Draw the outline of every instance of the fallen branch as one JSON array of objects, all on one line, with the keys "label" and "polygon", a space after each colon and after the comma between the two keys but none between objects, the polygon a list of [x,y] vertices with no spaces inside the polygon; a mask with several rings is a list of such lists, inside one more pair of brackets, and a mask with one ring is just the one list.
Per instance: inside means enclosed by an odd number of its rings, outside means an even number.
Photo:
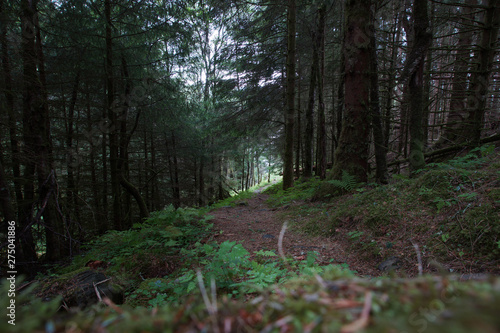
[{"label": "fallen branch", "polygon": [[[467,143],[456,145],[424,153],[424,157],[426,160],[426,162],[432,161],[433,158],[455,152],[465,149],[469,147]],[[480,144],[484,144],[493,142],[500,141],[500,133],[492,136],[487,137],[480,140]],[[404,159],[398,160],[392,162],[387,165],[389,166],[398,165],[409,161],[409,157]]]}]

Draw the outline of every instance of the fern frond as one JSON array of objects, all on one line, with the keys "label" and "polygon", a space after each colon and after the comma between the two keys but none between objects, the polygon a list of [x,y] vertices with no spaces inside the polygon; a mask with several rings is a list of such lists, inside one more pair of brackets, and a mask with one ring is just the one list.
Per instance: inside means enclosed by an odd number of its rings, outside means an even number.
[{"label": "fern frond", "polygon": [[336,180],[336,179],[328,181],[329,184],[331,184],[336,187],[348,192],[353,191],[357,186],[356,178],[352,175],[350,175],[347,171],[343,170],[341,180]]}]

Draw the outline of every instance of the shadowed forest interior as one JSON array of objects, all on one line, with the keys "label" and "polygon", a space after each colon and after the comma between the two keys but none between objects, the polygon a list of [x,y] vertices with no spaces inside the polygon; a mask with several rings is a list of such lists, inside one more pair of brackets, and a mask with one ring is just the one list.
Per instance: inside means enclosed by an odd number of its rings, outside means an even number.
[{"label": "shadowed forest interior", "polygon": [[[416,178],[432,163],[441,163],[475,148],[500,141],[500,61],[499,46],[500,4],[493,0],[408,0],[404,1],[336,0],[231,0],[85,0],[0,0],[1,81],[0,86],[0,199],[3,233],[9,220],[16,222],[17,270],[32,277],[43,267],[61,264],[81,253],[85,244],[110,232],[131,230],[164,209],[203,208],[242,193],[263,182],[282,178],[280,190],[290,190],[308,180],[316,181],[312,201],[328,200],[338,195],[339,181],[344,194],[352,189],[345,182],[383,186],[400,177]],[[2,235],[2,249],[8,243]]]}]

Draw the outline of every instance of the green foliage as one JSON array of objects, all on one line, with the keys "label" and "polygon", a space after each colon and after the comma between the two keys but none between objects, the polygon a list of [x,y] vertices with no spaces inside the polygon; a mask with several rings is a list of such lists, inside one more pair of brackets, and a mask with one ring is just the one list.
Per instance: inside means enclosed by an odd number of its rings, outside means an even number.
[{"label": "green foliage", "polygon": [[212,216],[206,215],[204,210],[199,210],[191,208],[180,208],[176,210],[171,205],[161,211],[152,212],[150,217],[143,223],[134,225],[133,229],[122,231],[110,231],[86,245],[89,250],[84,256],[76,257],[70,266],[57,270],[62,274],[71,272],[82,267],[90,260],[99,260],[109,263],[108,273],[113,273],[123,284],[129,285],[142,272],[149,269],[153,259],[158,257],[163,258],[177,253],[183,248],[208,235],[212,226],[209,222]]},{"label": "green foliage", "polygon": [[314,252],[308,252],[306,260],[287,259],[285,264],[273,251],[263,250],[255,252],[256,260],[250,260],[250,254],[242,245],[235,242],[226,241],[220,244],[197,244],[194,248],[182,250],[184,256],[190,264],[178,271],[176,275],[165,279],[150,279],[143,282],[128,298],[127,304],[135,306],[139,305],[147,307],[170,303],[178,303],[184,300],[186,296],[199,293],[199,284],[196,272],[200,271],[205,281],[213,281],[218,289],[229,295],[238,295],[252,293],[263,290],[271,285],[284,283],[292,278],[317,274],[329,269],[333,265],[321,266],[317,264],[318,253]]},{"label": "green foliage", "polygon": [[232,196],[216,203],[209,208],[214,209],[224,207],[233,207],[240,204],[245,203],[247,199],[251,198],[254,194],[254,192],[249,190],[250,191],[243,191],[234,196]]},{"label": "green foliage", "polygon": [[351,240],[356,240],[360,238],[364,233],[363,231],[350,231],[352,232],[348,232],[348,235]]},{"label": "green foliage", "polygon": [[[302,276],[258,293],[251,299],[233,300],[223,296],[212,302],[216,305],[214,312],[207,311],[207,304],[200,295],[195,295],[178,304],[164,303],[153,309],[126,306],[113,308],[97,306],[85,311],[65,314],[54,318],[55,310],[43,311],[41,303],[33,302],[18,310],[29,314],[14,327],[6,326],[5,320],[0,323],[1,332],[25,332],[36,331],[59,332],[88,332],[92,331],[121,332],[179,332],[203,330],[207,332],[221,331],[225,324],[231,321],[231,332],[261,332],[267,328],[271,332],[287,331],[302,332],[306,326],[314,328],[313,332],[337,332],[356,320],[366,303],[370,310],[370,319],[363,328],[363,332],[384,332],[395,331],[408,332],[419,331],[460,333],[471,332],[496,332],[500,324],[498,313],[500,306],[500,293],[498,277],[483,281],[458,281],[452,277],[426,276],[416,279],[353,279],[353,273],[338,266],[331,266],[318,276]],[[144,284],[160,285],[165,283],[152,280]]]},{"label": "green foliage", "polygon": [[282,183],[278,183],[270,187],[263,192],[270,195],[268,202],[269,203],[274,206],[280,206],[289,204],[298,201],[308,200],[312,198],[319,187],[322,181],[317,177],[313,177],[309,179],[300,179],[296,182],[294,186],[286,190],[282,190]]},{"label": "green foliage", "polygon": [[340,180],[332,179],[333,180],[329,180],[326,182],[340,189],[345,192],[350,192],[354,190],[354,189],[358,187],[355,176],[349,174],[347,171],[343,170],[342,172],[342,176]]},{"label": "green foliage", "polygon": [[442,249],[445,253],[456,254],[461,253],[476,257],[483,257],[494,260],[500,256],[500,250],[497,245],[500,238],[500,213],[492,204],[486,203],[476,206],[470,205],[465,209],[458,212],[455,217],[441,226],[442,231],[435,234],[441,242],[437,242],[437,247]]}]

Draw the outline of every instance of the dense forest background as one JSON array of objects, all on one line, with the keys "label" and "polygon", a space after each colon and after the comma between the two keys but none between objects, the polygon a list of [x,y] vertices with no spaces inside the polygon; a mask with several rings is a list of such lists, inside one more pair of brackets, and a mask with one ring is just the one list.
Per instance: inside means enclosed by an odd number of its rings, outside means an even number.
[{"label": "dense forest background", "polygon": [[28,271],[38,262],[55,262],[77,253],[82,243],[111,229],[124,230],[166,206],[205,206],[243,190],[275,174],[283,173],[283,187],[290,188],[298,177],[340,178],[345,172],[361,181],[388,182],[390,174],[419,171],[426,163],[452,152],[498,139],[500,124],[500,84],[498,51],[499,3],[493,0],[426,1],[377,1],[361,0],[289,1],[133,0],[70,1],[0,0],[1,32],[0,199],[4,222],[16,220],[19,250],[17,260],[18,269]]}]

